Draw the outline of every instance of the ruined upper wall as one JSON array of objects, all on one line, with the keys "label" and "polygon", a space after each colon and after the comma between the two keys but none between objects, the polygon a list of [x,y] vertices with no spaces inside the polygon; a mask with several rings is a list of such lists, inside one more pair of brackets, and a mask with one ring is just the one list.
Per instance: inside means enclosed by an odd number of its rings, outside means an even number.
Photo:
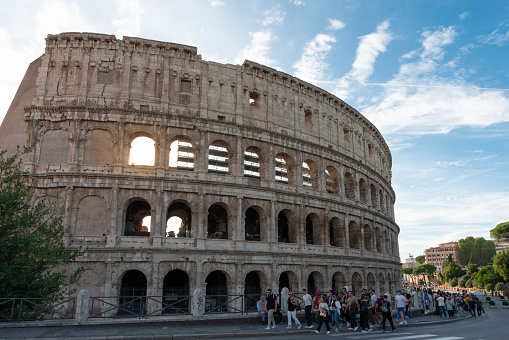
[{"label": "ruined upper wall", "polygon": [[125,36],[121,41],[113,35],[86,33],[64,33],[56,35],[47,35],[46,49],[37,79],[37,89],[33,106],[94,106],[164,113],[185,112],[203,118],[265,129],[281,134],[305,140],[346,154],[379,171],[389,180],[392,161],[389,149],[377,128],[352,107],[333,95],[313,85],[274,69],[249,61],[241,65],[223,64],[202,60],[195,47]]}]

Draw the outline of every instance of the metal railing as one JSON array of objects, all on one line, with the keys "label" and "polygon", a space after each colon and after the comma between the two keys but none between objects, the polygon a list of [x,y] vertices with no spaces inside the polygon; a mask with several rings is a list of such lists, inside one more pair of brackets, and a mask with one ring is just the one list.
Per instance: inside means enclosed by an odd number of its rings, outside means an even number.
[{"label": "metal railing", "polygon": [[74,319],[76,310],[76,297],[69,297],[67,298],[0,298],[0,321],[27,321],[34,320],[57,319]]}]

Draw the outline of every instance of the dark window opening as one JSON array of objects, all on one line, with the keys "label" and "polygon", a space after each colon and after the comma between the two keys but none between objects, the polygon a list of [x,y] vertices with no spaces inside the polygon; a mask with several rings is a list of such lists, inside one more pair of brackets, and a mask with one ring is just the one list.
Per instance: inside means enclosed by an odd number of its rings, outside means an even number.
[{"label": "dark window opening", "polygon": [[260,241],[260,217],[258,213],[255,209],[251,208],[250,208],[246,210],[245,219],[245,240],[252,241]]},{"label": "dark window opening", "polygon": [[227,211],[222,206],[218,205],[212,205],[208,211],[208,217],[207,238],[224,239],[228,239],[228,218]]},{"label": "dark window opening", "polygon": [[133,201],[128,207],[126,213],[126,218],[124,232],[124,236],[150,236],[150,223],[146,223],[151,220],[146,218],[151,216],[151,209],[150,205],[146,202],[142,201]]}]

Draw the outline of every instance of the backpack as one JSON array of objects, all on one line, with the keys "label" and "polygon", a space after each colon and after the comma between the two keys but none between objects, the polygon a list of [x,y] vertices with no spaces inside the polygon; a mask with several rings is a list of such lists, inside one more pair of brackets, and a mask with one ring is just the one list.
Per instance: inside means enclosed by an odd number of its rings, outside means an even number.
[{"label": "backpack", "polygon": [[382,312],[389,312],[389,309],[388,302],[384,301],[383,303],[382,301],[382,305],[381,308]]}]

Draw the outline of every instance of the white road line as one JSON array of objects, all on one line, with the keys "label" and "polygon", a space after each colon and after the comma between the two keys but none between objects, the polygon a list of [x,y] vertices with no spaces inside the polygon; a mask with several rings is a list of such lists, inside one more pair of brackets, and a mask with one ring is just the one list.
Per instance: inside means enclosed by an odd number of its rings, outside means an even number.
[{"label": "white road line", "polygon": [[332,336],[345,336],[349,339],[356,339],[360,338],[365,339],[375,338],[376,339],[384,337],[392,337],[396,335],[398,336],[405,335],[412,335],[416,333],[403,333],[405,332],[398,333],[394,333],[390,331],[388,331],[384,333],[382,332],[374,332],[368,335],[362,334],[355,335],[351,334],[335,334]]},{"label": "white road line", "polygon": [[433,340],[457,340],[464,339],[466,338],[462,337],[449,336],[449,337],[433,338]]},{"label": "white road line", "polygon": [[[437,338],[433,338],[437,336],[438,335],[431,334],[413,335],[399,336],[398,334],[390,333],[392,337],[391,336],[391,340],[404,340],[413,339],[424,338],[428,338],[432,337],[433,339],[434,340],[438,340]],[[347,337],[350,338],[354,338],[352,339],[358,338],[362,338],[362,336],[358,337]]]}]

